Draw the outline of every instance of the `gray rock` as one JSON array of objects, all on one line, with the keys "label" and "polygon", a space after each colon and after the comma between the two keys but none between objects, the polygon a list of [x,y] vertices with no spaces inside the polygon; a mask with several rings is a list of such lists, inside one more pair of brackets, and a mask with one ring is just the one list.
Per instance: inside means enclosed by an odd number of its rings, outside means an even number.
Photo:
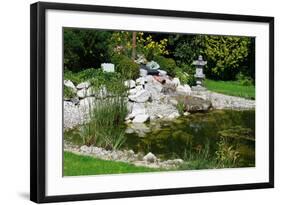
[{"label": "gray rock", "polygon": [[145,114],[138,114],[140,115],[136,115],[132,121],[134,123],[142,123],[146,122],[149,118],[149,115]]},{"label": "gray rock", "polygon": [[175,86],[179,86],[181,84],[179,78],[175,77],[174,79],[173,77],[172,84],[174,84]]},{"label": "gray rock", "polygon": [[135,93],[136,94],[130,95],[128,96],[129,100],[133,101],[134,102],[142,103],[148,101],[150,99],[151,95],[148,91],[144,90],[142,90]]},{"label": "gray rock", "polygon": [[160,68],[159,64],[158,63],[154,61],[151,61],[146,64],[146,65],[149,69],[156,70]]},{"label": "gray rock", "polygon": [[136,79],[136,84],[139,85],[143,85],[147,82],[145,77],[141,77]]},{"label": "gray rock", "polygon": [[184,85],[178,85],[176,89],[177,94],[182,95],[191,95],[191,91],[192,93],[190,86],[186,84]]},{"label": "gray rock", "polygon": [[87,96],[87,92],[86,88],[84,88],[77,91],[77,96],[80,98],[85,98]]},{"label": "gray rock", "polygon": [[145,105],[142,103],[134,103],[132,107],[132,111],[131,114],[132,118],[136,116],[136,115],[145,114],[146,114],[146,112]]},{"label": "gray rock", "polygon": [[86,88],[90,87],[90,83],[88,82],[83,82],[79,84],[75,87],[79,90],[82,89],[88,89]]},{"label": "gray rock", "polygon": [[65,86],[71,88],[75,93],[77,90],[75,86],[72,81],[68,80],[64,80],[64,84]]},{"label": "gray rock", "polygon": [[163,70],[158,69],[159,73],[159,76],[166,76],[167,74],[167,72]]},{"label": "gray rock", "polygon": [[204,111],[208,111],[212,106],[212,105],[211,101],[202,99],[202,98],[191,96],[185,96],[184,101],[185,106],[186,110],[187,111],[192,113],[193,112]]},{"label": "gray rock", "polygon": [[93,97],[87,97],[85,98],[80,100],[79,105],[79,106],[87,109],[93,107],[95,102],[95,98]]},{"label": "gray rock", "polygon": [[161,98],[162,94],[161,92],[163,88],[162,84],[158,82],[153,82],[155,83],[147,83],[145,86],[145,90],[149,92],[150,92],[151,95],[151,99],[154,100],[159,100]]},{"label": "gray rock", "polygon": [[84,145],[80,147],[80,151],[85,153],[90,154],[92,152],[92,148],[85,145]]},{"label": "gray rock", "polygon": [[88,97],[96,95],[95,94],[95,89],[93,87],[89,87],[86,92],[86,96]]},{"label": "gray rock", "polygon": [[147,76],[148,72],[148,71],[144,69],[140,69],[140,76],[142,77]]},{"label": "gray rock", "polygon": [[143,157],[143,160],[149,163],[155,163],[157,160],[157,158],[153,153],[149,152],[148,154]]},{"label": "gray rock", "polygon": [[152,83],[156,81],[152,75],[148,75],[144,77],[145,81],[145,82],[150,83]]}]

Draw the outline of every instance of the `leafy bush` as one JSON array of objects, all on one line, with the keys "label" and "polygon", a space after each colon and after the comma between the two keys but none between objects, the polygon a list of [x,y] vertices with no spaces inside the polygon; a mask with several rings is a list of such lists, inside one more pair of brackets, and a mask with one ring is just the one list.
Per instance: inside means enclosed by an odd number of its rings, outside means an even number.
[{"label": "leafy bush", "polygon": [[205,70],[208,75],[213,78],[217,79],[226,80],[230,80],[234,79],[236,75],[239,71],[239,68],[247,58],[249,51],[250,38],[246,37],[221,36],[220,36],[204,36],[204,53],[203,55],[208,62]]},{"label": "leafy bush", "polygon": [[115,65],[115,68],[117,72],[121,74],[124,79],[136,79],[139,75],[139,65],[134,62],[133,60],[128,57],[124,55],[115,54],[111,59],[112,63],[116,64]]},{"label": "leafy bush", "polygon": [[176,67],[177,69],[176,62],[171,58],[167,58],[162,56],[158,56],[154,58],[154,62],[155,60],[160,66],[160,68],[166,71],[167,71],[168,74],[174,77],[176,74]]},{"label": "leafy bush", "polygon": [[110,57],[110,40],[112,33],[111,31],[107,31],[88,29],[64,28],[63,35],[64,33],[64,68],[72,71],[76,72],[86,69],[84,68],[98,67],[104,62],[108,62]]},{"label": "leafy bush", "polygon": [[243,74],[244,73],[240,72],[236,75],[236,78],[241,85],[248,86],[253,85],[254,83],[252,78]]},{"label": "leafy bush", "polygon": [[195,85],[196,84],[196,80],[194,76],[195,70],[196,69],[191,66],[189,66],[185,64],[184,64],[180,67],[178,67],[175,71],[176,78],[177,77],[179,78],[181,83],[183,84],[187,84],[191,86]]},{"label": "leafy bush", "polygon": [[123,84],[124,79],[124,75],[123,77],[120,73],[114,72],[115,73],[104,72],[100,69],[96,69],[92,68],[91,69],[87,69],[80,72],[76,73],[70,71],[66,71],[64,74],[64,79],[70,80],[76,85],[82,82],[89,81],[91,84],[94,90],[98,91],[99,90],[103,87],[105,87],[111,94],[115,94],[122,95],[127,91],[127,87]]}]

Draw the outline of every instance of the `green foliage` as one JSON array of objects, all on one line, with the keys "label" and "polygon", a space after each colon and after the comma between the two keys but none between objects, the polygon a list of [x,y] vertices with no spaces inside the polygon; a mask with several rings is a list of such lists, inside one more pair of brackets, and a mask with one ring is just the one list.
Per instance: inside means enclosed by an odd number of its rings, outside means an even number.
[{"label": "green foliage", "polygon": [[89,81],[95,91],[98,91],[104,87],[108,90],[107,91],[111,93],[111,94],[124,95],[127,90],[127,89],[123,82],[125,78],[119,73],[113,72],[115,73],[105,72],[104,72],[100,69],[98,69],[90,68],[77,73],[76,73],[69,71],[65,71],[64,75],[64,79],[70,80],[76,85],[82,82]]},{"label": "green foliage", "polygon": [[251,85],[249,86],[241,85],[241,83],[237,81],[216,81],[208,79],[207,78],[204,82],[205,87],[209,90],[220,93],[228,95],[242,97],[250,99],[255,99],[255,86]]},{"label": "green foliage", "polygon": [[77,85],[82,82],[84,81],[81,79],[80,79],[79,73],[73,73],[73,72],[68,70],[64,70],[64,80],[68,80],[72,81],[75,85]]},{"label": "green foliage", "polygon": [[239,67],[243,64],[249,53],[249,49],[248,49],[250,42],[250,38],[246,37],[221,36],[209,36],[205,35],[204,38],[204,51],[203,55],[208,62],[205,70],[206,74],[215,79],[230,80],[234,79],[236,75],[239,71]]},{"label": "green foliage", "polygon": [[176,68],[175,71],[175,76],[179,78],[181,83],[183,84],[187,84],[191,86],[195,85],[196,84],[196,80],[194,76],[195,72],[195,68],[192,66],[190,66],[186,64],[182,64],[181,66]]},{"label": "green foliage", "polygon": [[178,64],[184,64],[191,65],[194,60],[197,59],[200,54],[202,54],[202,53],[204,49],[204,43],[205,43],[203,35],[180,35],[182,36],[177,36],[174,40],[173,44],[175,44],[174,52],[174,56]]},{"label": "green foliage", "polygon": [[253,79],[249,76],[244,75],[242,72],[239,72],[236,76],[236,78],[240,84],[246,86],[250,86],[254,84]]},{"label": "green foliage", "polygon": [[64,28],[64,68],[75,72],[80,71],[87,68],[96,67],[100,67],[101,63],[109,61],[110,53],[110,38],[113,32],[107,31],[97,30],[68,28]]},{"label": "green foliage", "polygon": [[228,167],[236,167],[238,163],[240,155],[239,156],[239,152],[234,149],[234,147],[229,145],[224,137],[221,137],[219,142],[217,143],[218,147],[217,151],[215,152],[216,156],[217,164],[218,162],[218,167],[223,167],[221,168]]},{"label": "green foliage", "polygon": [[169,75],[174,76],[176,75],[176,67],[177,69],[176,63],[172,58],[168,58],[161,56],[156,56],[153,60],[157,62],[159,64],[160,68],[166,71]]},{"label": "green foliage", "polygon": [[116,54],[112,56],[111,60],[115,65],[116,71],[121,74],[124,79],[135,79],[138,77],[139,73],[139,65],[134,62],[133,60],[128,57],[124,55],[123,55]]},{"label": "green foliage", "polygon": [[127,104],[124,97],[114,97],[110,98],[106,98],[101,100],[96,100],[92,106],[89,102],[89,108],[90,122],[82,125],[78,131],[78,133],[83,140],[84,144],[89,145],[101,146],[107,149],[118,149],[122,146],[126,139],[125,136],[125,132],[123,124],[128,111],[127,108]]},{"label": "green foliage", "polygon": [[119,162],[107,160],[98,159],[93,157],[87,156],[82,156],[74,154],[70,152],[64,152],[64,176],[73,176],[90,175],[107,174],[130,173],[146,172],[150,172],[161,171],[161,169],[151,168],[141,166],[137,166],[127,163],[123,162]]},{"label": "green foliage", "polygon": [[73,91],[74,90],[64,85],[64,98],[70,99],[76,96],[75,92]]},{"label": "green foliage", "polygon": [[176,106],[177,109],[180,115],[183,115],[186,109],[185,105],[183,101],[184,100],[179,100]]}]

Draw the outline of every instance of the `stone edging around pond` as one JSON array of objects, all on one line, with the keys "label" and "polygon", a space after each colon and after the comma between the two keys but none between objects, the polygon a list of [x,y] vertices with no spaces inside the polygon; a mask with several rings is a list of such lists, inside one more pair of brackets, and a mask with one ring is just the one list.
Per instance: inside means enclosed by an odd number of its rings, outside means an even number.
[{"label": "stone edging around pond", "polygon": [[133,150],[107,150],[103,148],[92,146],[88,146],[84,145],[80,147],[76,145],[71,145],[65,142],[64,145],[64,151],[68,151],[78,155],[89,156],[105,160],[110,160],[128,163],[138,166],[142,166],[151,168],[174,169],[185,162],[181,159],[177,159],[162,161],[153,154],[154,153],[149,152],[148,154],[144,155],[141,153],[136,153],[135,154]]}]

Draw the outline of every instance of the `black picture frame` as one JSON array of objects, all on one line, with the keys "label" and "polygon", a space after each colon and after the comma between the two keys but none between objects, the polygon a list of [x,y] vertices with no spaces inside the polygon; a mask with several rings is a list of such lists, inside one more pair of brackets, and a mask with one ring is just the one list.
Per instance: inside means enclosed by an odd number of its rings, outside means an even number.
[{"label": "black picture frame", "polygon": [[[30,10],[30,103],[30,199],[35,202],[39,203],[84,200],[102,199],[146,196],[208,192],[252,189],[269,188],[274,188],[274,18],[272,17],[210,13],[150,9],[138,8],[117,7],[90,5],[75,4],[55,3],[39,2],[31,5]],[[97,193],[51,196],[46,196],[45,184],[46,169],[45,152],[46,130],[45,126],[46,108],[46,86],[45,75],[46,71],[45,64],[46,10],[48,9],[59,10],[92,12],[113,13],[174,17],[201,19],[206,19],[255,22],[261,22],[269,24],[269,109],[269,181],[260,183],[236,184],[213,186],[162,189],[154,190],[145,190],[117,192]]]}]

